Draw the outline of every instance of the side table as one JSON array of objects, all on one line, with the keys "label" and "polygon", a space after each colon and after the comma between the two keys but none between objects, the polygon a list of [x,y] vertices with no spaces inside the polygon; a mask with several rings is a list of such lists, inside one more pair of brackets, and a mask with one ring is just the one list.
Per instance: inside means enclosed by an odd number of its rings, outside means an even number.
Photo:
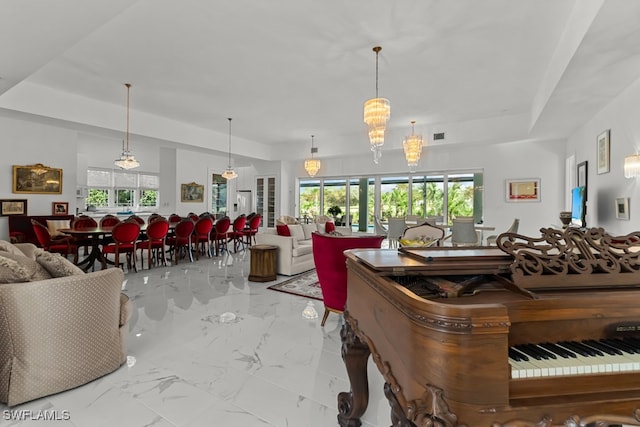
[{"label": "side table", "polygon": [[248,277],[248,281],[259,282],[275,281],[277,277],[276,268],[277,246],[271,245],[252,245],[250,248],[250,273]]}]

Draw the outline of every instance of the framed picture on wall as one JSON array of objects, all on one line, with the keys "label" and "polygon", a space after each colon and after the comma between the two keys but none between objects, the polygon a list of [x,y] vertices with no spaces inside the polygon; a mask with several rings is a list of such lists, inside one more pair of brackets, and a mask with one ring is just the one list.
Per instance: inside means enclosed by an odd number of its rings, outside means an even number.
[{"label": "framed picture on wall", "polygon": [[204,185],[198,184],[194,182],[186,184],[181,184],[181,202],[189,202],[200,203],[204,202]]},{"label": "framed picture on wall", "polygon": [[616,218],[619,219],[624,220],[628,220],[630,219],[629,210],[629,198],[616,198]]},{"label": "framed picture on wall", "polygon": [[0,216],[19,215],[27,215],[27,199],[4,199],[0,201]]},{"label": "framed picture on wall", "polygon": [[534,178],[530,179],[506,179],[506,202],[538,202],[541,200],[540,185],[540,178]]},{"label": "framed picture on wall", "polygon": [[608,173],[610,170],[610,130],[607,130],[598,135],[597,140],[597,173],[600,174]]},{"label": "framed picture on wall", "polygon": [[26,194],[62,194],[62,169],[49,167],[39,163],[37,164],[23,166],[13,165],[13,193]]},{"label": "framed picture on wall", "polygon": [[59,215],[68,215],[69,210],[68,205],[69,207],[69,202],[53,202],[52,205],[52,215],[56,216]]}]

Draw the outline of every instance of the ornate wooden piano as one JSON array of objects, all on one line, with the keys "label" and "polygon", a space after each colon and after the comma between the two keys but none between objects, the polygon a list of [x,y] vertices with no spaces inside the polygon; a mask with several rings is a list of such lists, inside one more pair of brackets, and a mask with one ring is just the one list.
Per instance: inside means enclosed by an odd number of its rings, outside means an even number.
[{"label": "ornate wooden piano", "polygon": [[640,426],[640,231],[626,236],[610,236],[602,229],[542,229],[538,238],[506,233],[498,237],[498,248],[406,248],[398,250],[354,250],[346,252],[348,269],[348,296],[341,333],[342,351],[352,390],[338,394],[338,419],[340,426],[358,426],[368,404],[367,362],[370,355],[385,379],[385,395],[390,402],[392,426],[492,427],[611,426]]}]

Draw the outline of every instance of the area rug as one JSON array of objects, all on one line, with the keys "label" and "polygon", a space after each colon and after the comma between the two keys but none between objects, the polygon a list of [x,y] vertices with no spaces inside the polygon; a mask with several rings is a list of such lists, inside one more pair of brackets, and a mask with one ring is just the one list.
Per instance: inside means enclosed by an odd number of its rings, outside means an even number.
[{"label": "area rug", "polygon": [[296,276],[283,282],[269,286],[268,289],[270,289],[322,301],[323,300],[320,286],[315,269]]}]

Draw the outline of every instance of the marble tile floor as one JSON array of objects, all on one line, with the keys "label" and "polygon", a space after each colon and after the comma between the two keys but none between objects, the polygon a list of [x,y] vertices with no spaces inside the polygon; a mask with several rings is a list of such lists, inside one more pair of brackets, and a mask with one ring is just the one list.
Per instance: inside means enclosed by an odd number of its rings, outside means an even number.
[{"label": "marble tile floor", "polygon": [[[243,253],[197,261],[127,273],[122,289],[134,302],[128,345],[128,362],[113,373],[78,388],[9,408],[0,403],[0,426],[33,426],[54,425],[83,427],[196,426],[255,427],[318,427],[337,426],[337,393],[349,390],[348,378],[341,357],[340,329],[343,318],[331,313],[324,328],[320,327],[320,319],[310,320],[303,318],[302,312],[310,300],[321,317],[323,310],[322,302],[267,289],[273,282],[260,283],[248,281],[249,253]],[[370,403],[362,420],[365,427],[387,426],[391,425],[389,405],[383,394],[383,379],[370,358],[369,363]],[[57,414],[58,421],[38,421],[34,416],[40,411]],[[20,411],[25,419],[19,421],[8,419]],[[278,276],[278,281],[287,280],[286,276]]]}]

